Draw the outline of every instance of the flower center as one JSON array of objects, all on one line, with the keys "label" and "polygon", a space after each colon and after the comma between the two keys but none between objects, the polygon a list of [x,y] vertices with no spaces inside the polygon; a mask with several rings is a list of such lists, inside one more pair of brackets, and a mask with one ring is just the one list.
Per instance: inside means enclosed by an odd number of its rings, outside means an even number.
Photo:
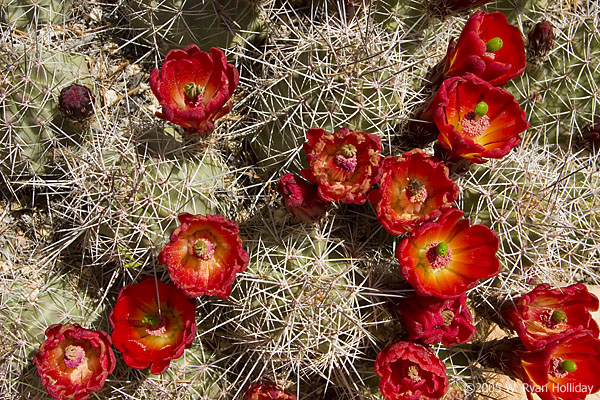
[{"label": "flower center", "polygon": [[429,262],[431,266],[434,270],[444,268],[452,261],[452,257],[451,252],[446,242],[432,242],[429,247],[426,253],[426,257]]},{"label": "flower center", "polygon": [[335,157],[335,164],[345,172],[348,173],[354,172],[356,168],[357,164],[357,160],[356,153],[357,155],[357,150],[355,146],[351,144],[347,144],[342,147]]},{"label": "flower center", "polygon": [[482,115],[480,116],[474,112],[469,112],[464,116],[460,122],[461,129],[467,136],[472,138],[477,137],[483,134],[488,128],[490,124],[490,118],[486,115]]},{"label": "flower center", "polygon": [[64,351],[64,362],[66,367],[71,368],[76,368],[84,361],[85,357],[85,353],[84,349],[80,346],[72,345],[68,345]]},{"label": "flower center", "polygon": [[160,318],[156,315],[152,314],[147,314],[142,321],[143,324],[145,324],[145,328],[147,333],[152,336],[160,336],[166,334],[166,320],[164,317]]},{"label": "flower center", "polygon": [[453,311],[448,309],[447,309],[442,312],[442,316],[444,321],[444,325],[447,326],[449,326],[453,320],[455,315]]},{"label": "flower center", "polygon": [[421,204],[425,202],[428,196],[428,192],[426,188],[421,181],[414,179],[410,179],[406,188],[406,193],[408,200],[412,203],[416,203]]},{"label": "flower center", "polygon": [[422,379],[419,374],[419,370],[417,366],[413,365],[410,365],[407,370],[407,374],[410,379],[415,382],[422,380]]},{"label": "flower center", "polygon": [[184,86],[184,92],[187,98],[194,106],[198,106],[200,102],[201,96],[203,95],[204,91],[204,87],[200,86],[193,82],[190,82]]},{"label": "flower center", "polygon": [[561,310],[556,310],[548,309],[541,313],[539,318],[543,325],[549,328],[553,329],[559,324],[567,321],[567,317],[565,312]]},{"label": "flower center", "polygon": [[559,358],[551,358],[550,362],[549,375],[550,375],[556,378],[563,378],[568,375],[568,373],[576,371],[577,367],[576,363],[570,360],[563,360]]},{"label": "flower center", "polygon": [[213,242],[206,238],[200,238],[195,241],[193,248],[193,254],[198,258],[205,261],[210,260],[214,255],[216,247]]}]

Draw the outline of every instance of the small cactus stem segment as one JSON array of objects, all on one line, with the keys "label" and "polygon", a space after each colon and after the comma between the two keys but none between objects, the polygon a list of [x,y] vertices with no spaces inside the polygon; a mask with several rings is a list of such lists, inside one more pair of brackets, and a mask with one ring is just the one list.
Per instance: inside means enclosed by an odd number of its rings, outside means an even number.
[{"label": "small cactus stem segment", "polygon": [[426,257],[430,264],[432,269],[436,270],[438,269],[445,268],[452,260],[451,251],[448,246],[446,242],[434,242],[430,244],[428,249],[426,253]]},{"label": "small cactus stem segment", "polygon": [[419,369],[414,365],[410,365],[407,369],[407,374],[410,379],[415,382],[421,381],[422,379],[419,374]]},{"label": "small cactus stem segment", "polygon": [[444,321],[444,325],[447,326],[449,326],[452,322],[455,316],[454,312],[452,310],[448,309],[442,311],[442,316]]},{"label": "small cactus stem segment", "polygon": [[145,326],[146,331],[149,335],[154,336],[160,336],[166,333],[166,322],[165,318],[160,318],[156,315],[152,314],[148,314],[143,318],[142,322]]},{"label": "small cactus stem segment", "polygon": [[193,82],[190,82],[184,86],[184,92],[187,98],[193,103],[198,103],[198,98],[203,94],[204,90],[204,88],[200,86]]},{"label": "small cactus stem segment", "polygon": [[198,258],[204,261],[207,261],[213,258],[215,251],[216,246],[213,242],[206,238],[200,238],[195,241],[193,248],[193,255]]},{"label": "small cactus stem segment", "polygon": [[346,144],[341,148],[339,152],[335,157],[335,164],[345,172],[348,173],[352,173],[356,168],[357,164],[357,160],[356,153],[357,155],[357,150],[355,146],[351,144]]},{"label": "small cactus stem segment", "polygon": [[490,119],[488,115],[483,115],[479,116],[475,111],[467,113],[460,122],[460,128],[465,135],[471,138],[475,138],[483,134],[488,128],[490,124]]},{"label": "small cactus stem segment", "polygon": [[577,366],[575,362],[571,360],[564,360],[560,365],[563,370],[568,373],[571,372],[573,372],[577,370]]},{"label": "small cactus stem segment", "polygon": [[554,322],[558,323],[562,323],[567,322],[567,317],[565,312],[561,310],[554,310],[551,317]]},{"label": "small cactus stem segment", "polygon": [[503,43],[502,39],[498,37],[495,37],[491,39],[486,43],[486,51],[490,53],[491,53],[495,52],[499,50],[503,47]]},{"label": "small cactus stem segment", "polygon": [[85,353],[84,349],[80,346],[74,345],[68,345],[64,351],[64,363],[67,368],[77,368],[85,359]]},{"label": "small cactus stem segment", "polygon": [[411,203],[422,204],[427,200],[428,196],[428,192],[426,188],[420,180],[414,179],[410,179],[406,188],[406,194],[408,199]]}]

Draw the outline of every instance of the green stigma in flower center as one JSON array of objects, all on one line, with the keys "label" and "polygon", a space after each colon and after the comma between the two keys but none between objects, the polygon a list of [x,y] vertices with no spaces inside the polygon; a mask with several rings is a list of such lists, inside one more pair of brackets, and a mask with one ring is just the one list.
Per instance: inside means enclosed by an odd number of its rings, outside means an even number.
[{"label": "green stigma in flower center", "polygon": [[503,42],[501,38],[499,37],[495,37],[491,39],[486,43],[486,51],[490,53],[496,52],[496,51],[500,50],[503,46]]},{"label": "green stigma in flower center", "polygon": [[406,187],[406,192],[408,199],[411,203],[417,203],[421,204],[424,203],[428,196],[428,192],[426,188],[422,182],[416,179],[410,179]]},{"label": "green stigma in flower center", "polygon": [[214,255],[216,246],[213,242],[206,238],[200,238],[195,241],[193,247],[193,251],[195,256],[205,261],[210,260]]},{"label": "green stigma in flower center", "polygon": [[448,244],[445,242],[439,242],[436,247],[436,254],[442,257],[446,256],[448,253]]},{"label": "green stigma in flower center", "polygon": [[488,112],[489,108],[487,103],[483,101],[481,101],[476,105],[474,109],[474,114],[475,112],[476,116],[481,116],[479,117],[486,115]]},{"label": "green stigma in flower center", "polygon": [[449,326],[453,320],[455,315],[453,311],[448,309],[444,309],[446,310],[442,311],[442,316],[444,321],[444,325],[447,326]]},{"label": "green stigma in flower center", "polygon": [[340,150],[340,154],[347,158],[351,158],[356,156],[357,152],[357,150],[355,146],[351,144],[345,144]]},{"label": "green stigma in flower center", "polygon": [[560,365],[563,370],[567,372],[573,372],[577,370],[577,365],[574,361],[568,360],[564,360]]},{"label": "green stigma in flower center", "polygon": [[74,345],[68,345],[64,351],[64,361],[65,365],[69,368],[77,368],[82,362],[85,358],[85,353],[84,349],[80,346]]},{"label": "green stigma in flower center", "polygon": [[146,314],[144,318],[142,319],[142,323],[145,325],[151,326],[155,326],[159,324],[160,324],[161,320],[157,315],[151,314]]},{"label": "green stigma in flower center", "polygon": [[554,322],[559,323],[567,322],[567,317],[565,312],[561,310],[556,310],[552,313],[551,317]]},{"label": "green stigma in flower center", "polygon": [[200,86],[193,82],[190,82],[184,86],[184,92],[188,99],[192,100],[192,101],[196,100],[199,96],[203,94],[204,90],[204,88]]}]

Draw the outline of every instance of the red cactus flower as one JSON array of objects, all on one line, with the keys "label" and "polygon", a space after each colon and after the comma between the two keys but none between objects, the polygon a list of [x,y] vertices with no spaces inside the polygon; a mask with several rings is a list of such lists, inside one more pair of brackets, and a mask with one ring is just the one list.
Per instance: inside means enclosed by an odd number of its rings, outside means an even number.
[{"label": "red cactus flower", "polygon": [[486,158],[501,158],[522,141],[519,134],[527,129],[529,124],[526,120],[525,112],[519,108],[519,104],[510,93],[500,88],[495,87],[471,74],[465,74],[464,76],[446,79],[430,103],[422,118],[432,120],[439,130],[438,140],[441,146],[447,149],[455,156],[460,157],[476,163],[484,163]]},{"label": "red cactus flower", "polygon": [[293,174],[285,174],[280,179],[277,189],[278,193],[282,196],[284,206],[289,213],[297,220],[303,221],[309,223],[316,221],[323,217],[327,210],[328,204],[318,197],[318,187],[315,183],[308,182]]},{"label": "red cactus flower", "polygon": [[396,253],[400,263],[400,271],[403,278],[409,282],[421,296],[432,296],[440,298],[454,298],[476,285],[479,279],[492,277],[498,274],[500,270],[500,265],[496,255],[499,245],[498,238],[492,230],[483,225],[476,225],[470,226],[469,220],[462,218],[464,214],[461,210],[455,209],[446,210],[435,222],[428,222],[417,228],[413,234],[402,241],[397,248]]},{"label": "red cactus flower", "polygon": [[379,188],[370,192],[368,197],[370,202],[375,204],[379,220],[388,232],[397,235],[413,231],[418,224],[438,217],[443,210],[452,206],[458,195],[458,186],[448,177],[448,168],[441,162],[437,162],[420,149],[415,149],[398,158],[386,157],[382,164],[382,175]]},{"label": "red cactus flower", "polygon": [[249,387],[244,396],[243,400],[297,400],[296,396],[285,391],[277,387],[275,384],[267,382],[259,382]]},{"label": "red cactus flower", "polygon": [[381,351],[376,359],[374,368],[376,373],[381,379],[379,384],[380,392],[386,400],[422,400],[438,399],[444,396],[449,386],[445,365],[427,347],[409,342],[401,341],[395,343]]},{"label": "red cactus flower", "polygon": [[503,315],[509,326],[516,330],[526,348],[531,351],[536,351],[577,331],[586,330],[590,331],[595,337],[599,335],[598,324],[591,318],[590,311],[598,311],[599,302],[597,297],[589,293],[585,285],[577,284],[562,288],[552,288],[547,284],[541,284],[533,290],[517,299],[503,309]]},{"label": "red cactus flower", "polygon": [[466,296],[464,294],[454,299],[440,299],[433,297],[424,297],[416,295],[399,300],[394,308],[394,313],[408,332],[410,340],[420,340],[426,344],[434,344],[441,343],[447,346],[452,346],[469,341],[475,332],[475,328],[472,323],[472,316],[466,304]]},{"label": "red cactus flower", "polygon": [[151,374],[160,374],[167,370],[171,360],[179,358],[187,347],[189,348],[196,335],[195,310],[195,303],[187,298],[173,284],[164,284],[155,278],[148,278],[138,284],[127,285],[120,290],[114,307],[109,317],[110,322],[113,329],[112,336],[114,345],[121,353],[126,364],[132,368],[144,369],[150,366]]},{"label": "red cactus flower", "polygon": [[181,225],[172,231],[170,238],[170,242],[165,245],[158,256],[158,261],[166,265],[169,271],[171,280],[189,297],[197,297],[203,295],[216,295],[222,298],[226,298],[230,295],[236,274],[245,270],[249,262],[248,254],[242,247],[242,240],[239,235],[239,229],[236,223],[227,219],[221,215],[194,215],[187,213],[183,213],[178,216]]},{"label": "red cactus flower", "polygon": [[589,394],[597,392],[600,388],[600,375],[597,370],[600,365],[600,340],[592,335],[589,331],[580,331],[563,338],[539,351],[534,352],[523,350],[515,352],[514,348],[508,351],[509,355],[513,355],[510,359],[509,365],[512,369],[512,373],[525,383],[525,389],[530,400],[534,392],[543,400],[555,400],[559,399],[570,400],[583,399]]},{"label": "red cactus flower", "polygon": [[328,134],[323,129],[313,128],[306,131],[307,140],[303,148],[307,155],[307,161],[310,168],[300,171],[303,177],[319,185],[318,190],[319,197],[326,202],[340,201],[346,203],[364,204],[367,198],[366,194],[370,189],[372,185],[377,183],[379,179],[381,140],[375,135],[351,131],[347,128],[338,129],[334,134]]},{"label": "red cactus flower", "polygon": [[456,44],[451,39],[445,59],[445,77],[460,76],[468,72],[472,73],[495,86],[505,85],[508,81],[522,74],[525,68],[525,49],[520,30],[515,26],[508,24],[506,16],[500,12],[487,13],[483,11],[478,11],[471,16],[466,23]]},{"label": "red cactus flower", "polygon": [[41,345],[39,351],[34,357],[33,362],[41,379],[42,384],[53,398],[62,400],[66,399],[83,400],[88,398],[92,392],[97,392],[102,388],[108,375],[112,373],[116,364],[115,356],[111,348],[112,341],[106,332],[89,330],[76,324],[54,324],[45,331],[46,339]]},{"label": "red cactus flower", "polygon": [[223,51],[217,48],[211,48],[210,53],[201,51],[197,45],[193,44],[181,50],[177,49],[169,51],[160,70],[154,69],[150,76],[150,85],[162,108],[162,112],[157,112],[156,116],[181,126],[190,134],[197,132],[206,132],[214,129],[214,122],[229,112],[231,108],[228,102],[239,82],[238,70],[233,65],[228,64]]}]

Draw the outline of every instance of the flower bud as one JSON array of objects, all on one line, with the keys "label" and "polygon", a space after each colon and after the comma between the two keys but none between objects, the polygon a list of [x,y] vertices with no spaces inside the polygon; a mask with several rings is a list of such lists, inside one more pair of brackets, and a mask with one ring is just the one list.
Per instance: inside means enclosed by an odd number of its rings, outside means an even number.
[{"label": "flower bud", "polygon": [[536,24],[532,30],[528,33],[528,51],[531,56],[536,57],[541,57],[545,55],[553,48],[555,37],[551,24],[547,21],[543,21]]},{"label": "flower bud", "polygon": [[61,91],[59,98],[59,108],[68,118],[81,121],[87,118],[93,114],[93,103],[94,97],[91,92],[90,89],[85,86],[77,84],[72,84]]}]

